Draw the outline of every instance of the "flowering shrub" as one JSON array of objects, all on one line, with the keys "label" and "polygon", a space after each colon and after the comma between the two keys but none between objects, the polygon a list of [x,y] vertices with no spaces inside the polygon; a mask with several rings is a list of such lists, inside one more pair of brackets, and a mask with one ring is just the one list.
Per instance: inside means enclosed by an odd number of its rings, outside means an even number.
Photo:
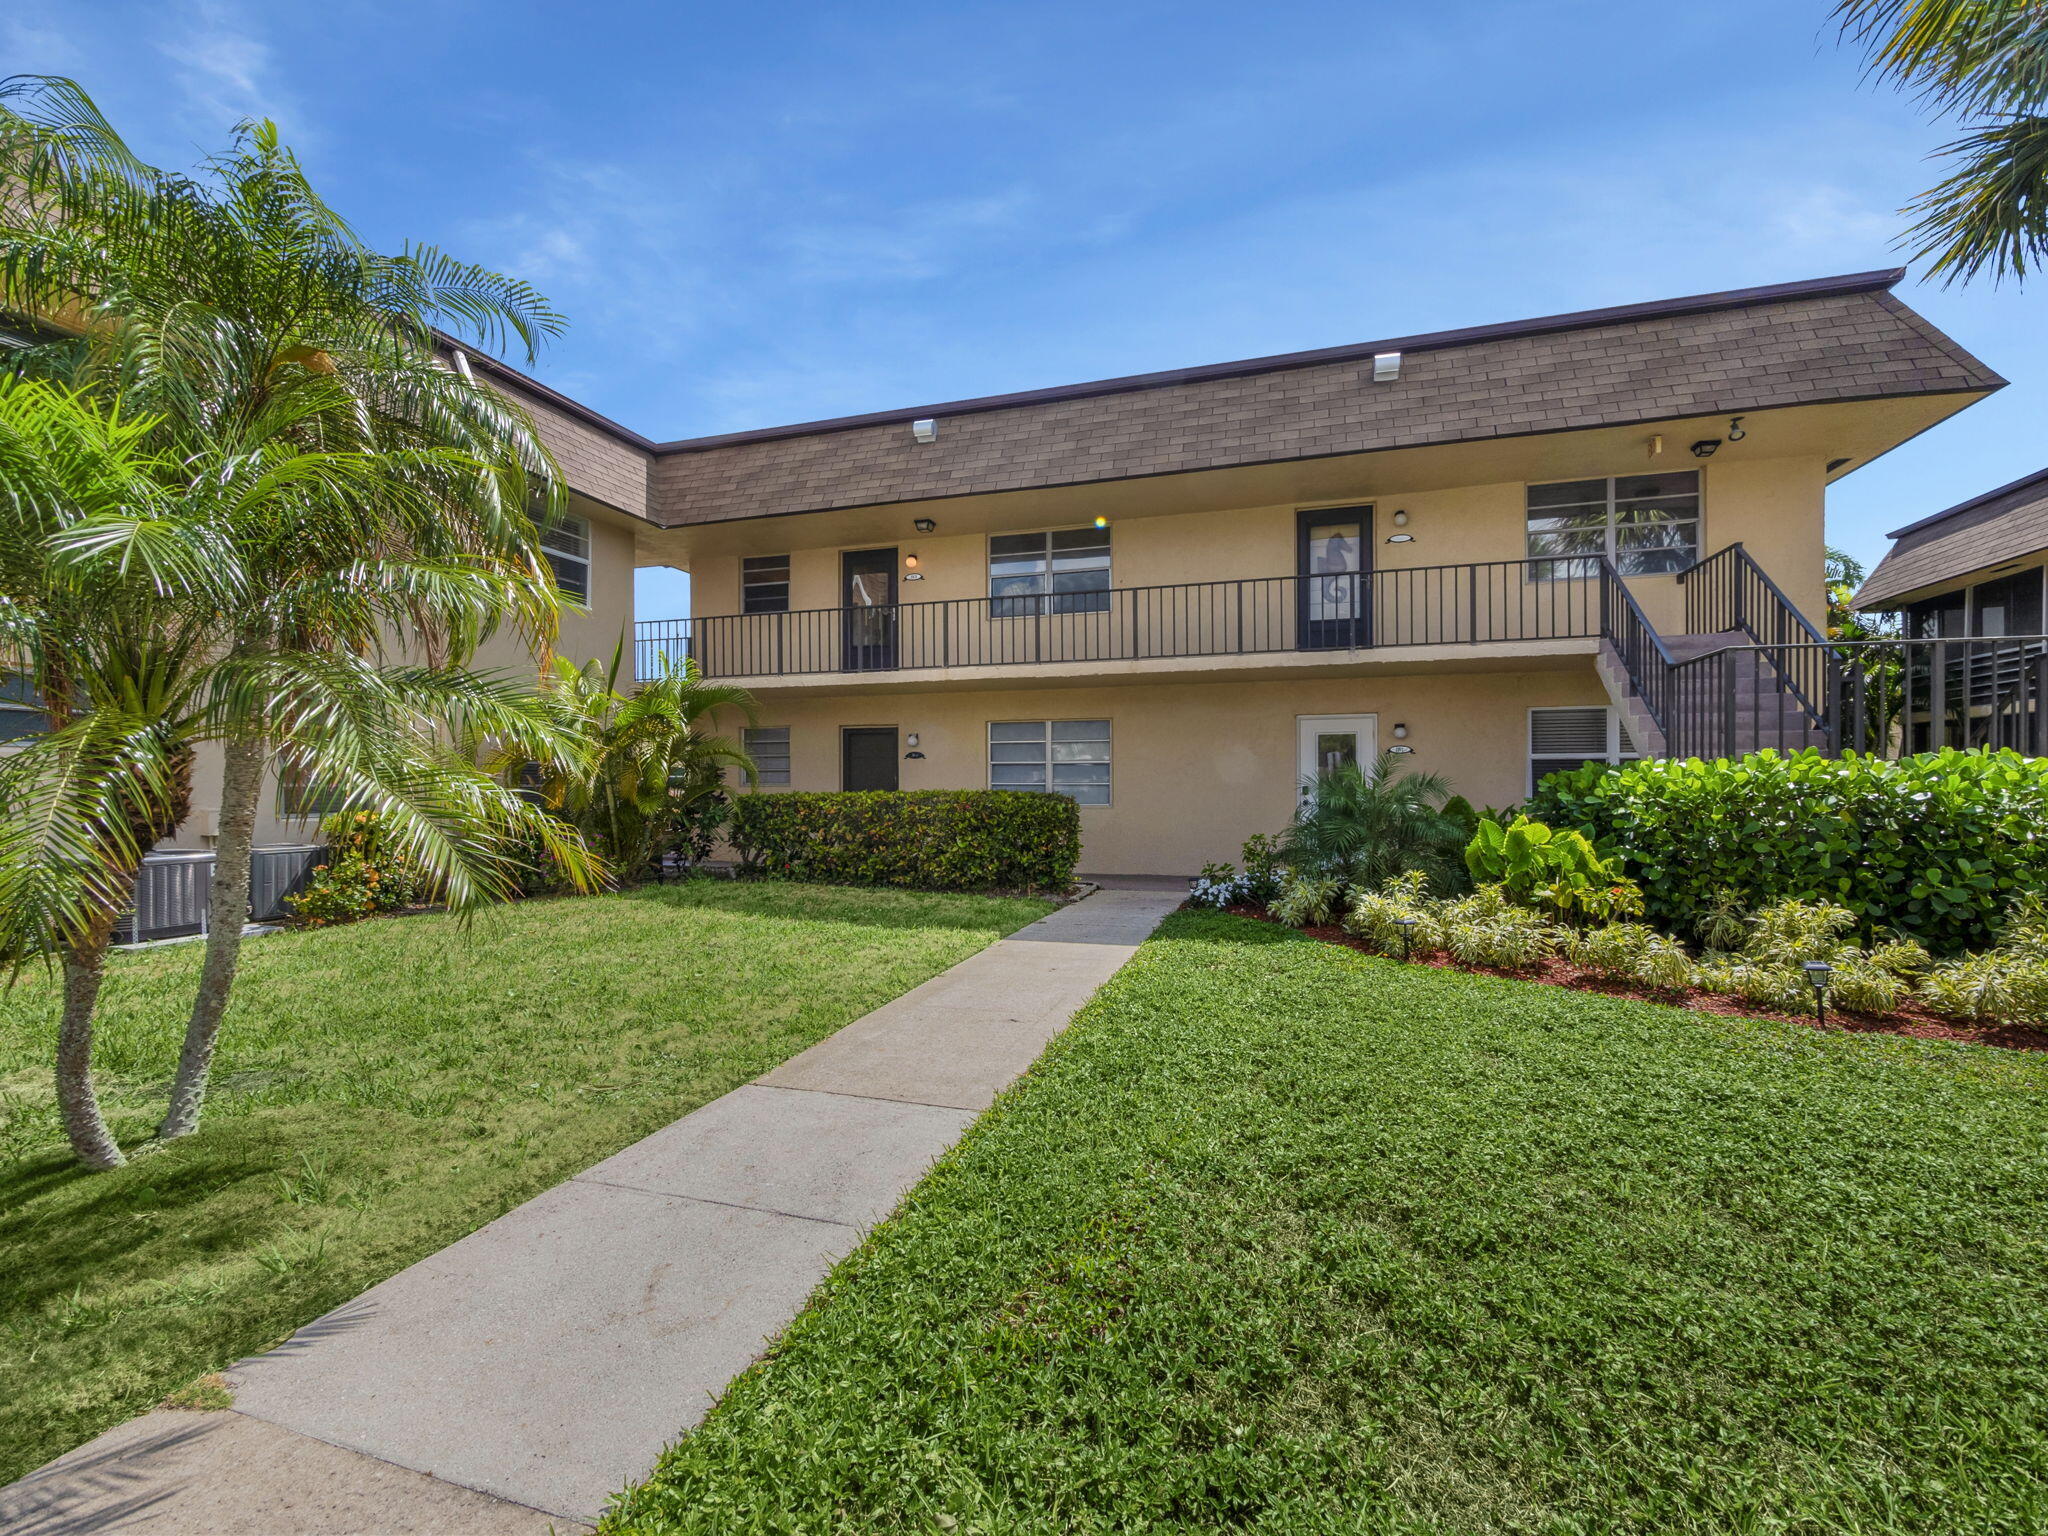
[{"label": "flowering shrub", "polygon": [[1254,898],[1254,884],[1249,876],[1238,875],[1229,864],[1212,863],[1204,866],[1200,876],[1191,884],[1188,902],[1195,907],[1216,910],[1265,898]]},{"label": "flowering shrub", "polygon": [[380,816],[372,810],[339,811],[322,821],[321,831],[329,846],[329,860],[314,869],[305,892],[285,899],[297,920],[307,926],[324,926],[355,921],[378,912],[398,910],[419,904],[429,893],[429,883],[414,863],[391,846]]}]

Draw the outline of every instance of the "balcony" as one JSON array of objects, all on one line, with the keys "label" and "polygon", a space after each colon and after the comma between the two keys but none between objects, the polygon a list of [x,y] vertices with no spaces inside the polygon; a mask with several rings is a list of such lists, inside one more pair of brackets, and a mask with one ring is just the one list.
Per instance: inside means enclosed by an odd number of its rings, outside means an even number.
[{"label": "balcony", "polygon": [[1035,596],[970,599],[646,622],[636,625],[636,668],[643,679],[691,655],[708,678],[796,678],[944,670],[1292,654],[1311,656],[1395,648],[1564,640],[1596,640],[1606,634],[1619,580],[1603,567],[1584,572],[1585,561],[1524,560],[1327,575],[1270,577]]}]

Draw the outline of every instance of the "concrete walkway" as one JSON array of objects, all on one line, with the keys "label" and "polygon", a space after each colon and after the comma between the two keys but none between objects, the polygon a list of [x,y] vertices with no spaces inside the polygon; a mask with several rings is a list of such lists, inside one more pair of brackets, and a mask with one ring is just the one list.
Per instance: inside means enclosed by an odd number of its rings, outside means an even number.
[{"label": "concrete walkway", "polygon": [[416,1264],[228,1373],[235,1408],[208,1414],[159,1410],[111,1431],[0,1492],[0,1534],[66,1536],[115,1531],[182,1536],[511,1536],[586,1529],[611,1493],[638,1480],[795,1315],[814,1287],[1038,1054],[1180,900],[1182,891],[1104,890],[1009,936],[777,1067]]}]

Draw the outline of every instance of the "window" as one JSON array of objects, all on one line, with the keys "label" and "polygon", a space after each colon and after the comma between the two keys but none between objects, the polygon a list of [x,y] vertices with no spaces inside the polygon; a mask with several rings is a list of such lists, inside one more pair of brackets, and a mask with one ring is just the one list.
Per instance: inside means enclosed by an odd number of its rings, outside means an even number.
[{"label": "window", "polygon": [[1530,791],[1549,773],[1581,767],[1588,762],[1616,763],[1635,760],[1641,756],[1616,711],[1604,706],[1562,708],[1536,708],[1529,711]]},{"label": "window", "polygon": [[1598,575],[1597,557],[1606,555],[1623,576],[1675,573],[1697,562],[1700,500],[1697,470],[1528,486],[1527,491],[1527,548],[1534,580],[1567,579]]},{"label": "window", "polygon": [[1088,527],[1036,533],[992,536],[989,545],[989,588],[992,617],[1014,617],[1050,613],[1108,612],[1111,556],[1109,530]]},{"label": "window", "polygon": [[742,614],[781,613],[789,610],[790,570],[789,555],[744,557],[741,569]]},{"label": "window", "polygon": [[556,584],[563,597],[579,605],[588,605],[590,592],[589,571],[589,525],[587,519],[571,514],[561,514],[542,526],[540,536],[541,548],[553,572]]},{"label": "window", "polygon": [[38,706],[39,701],[27,678],[15,675],[0,678],[0,743],[24,739],[45,733],[49,728],[48,718]]},{"label": "window", "polygon": [[317,784],[302,768],[284,767],[279,770],[277,784],[278,815],[282,818],[308,820],[322,818],[345,808],[347,798],[340,790]]},{"label": "window", "polygon": [[1105,720],[1074,721],[992,722],[989,728],[989,785],[993,788],[1066,794],[1082,805],[1110,804],[1110,723]]},{"label": "window", "polygon": [[743,748],[756,764],[759,785],[788,785],[791,781],[790,768],[791,764],[790,727],[772,727],[768,728],[744,728],[742,738]]}]

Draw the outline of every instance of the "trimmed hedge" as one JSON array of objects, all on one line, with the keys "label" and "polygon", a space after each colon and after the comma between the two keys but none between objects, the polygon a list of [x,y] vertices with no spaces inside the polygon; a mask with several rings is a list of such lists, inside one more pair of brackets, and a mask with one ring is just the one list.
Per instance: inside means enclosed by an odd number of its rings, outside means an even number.
[{"label": "trimmed hedge", "polygon": [[1738,760],[1642,761],[1619,766],[1596,765],[1546,776],[1526,809],[1556,827],[1576,827],[1610,850],[1625,853],[1644,888],[1648,918],[1668,931],[1690,937],[1719,897],[1732,897],[1747,913],[1786,899],[1835,901],[1855,912],[1866,930],[1891,929],[1943,954],[1991,945],[2015,894],[2048,888],[2048,761],[2006,752],[1944,750],[1893,762],[1854,754],[1835,760],[1812,750],[1786,755],[1766,750]]},{"label": "trimmed hedge", "polygon": [[1077,803],[1064,795],[998,790],[927,790],[923,791],[786,792],[747,794],[736,799],[725,835],[747,868],[776,877],[830,883],[882,885],[935,890],[1062,890],[1071,883],[1081,844]]}]

